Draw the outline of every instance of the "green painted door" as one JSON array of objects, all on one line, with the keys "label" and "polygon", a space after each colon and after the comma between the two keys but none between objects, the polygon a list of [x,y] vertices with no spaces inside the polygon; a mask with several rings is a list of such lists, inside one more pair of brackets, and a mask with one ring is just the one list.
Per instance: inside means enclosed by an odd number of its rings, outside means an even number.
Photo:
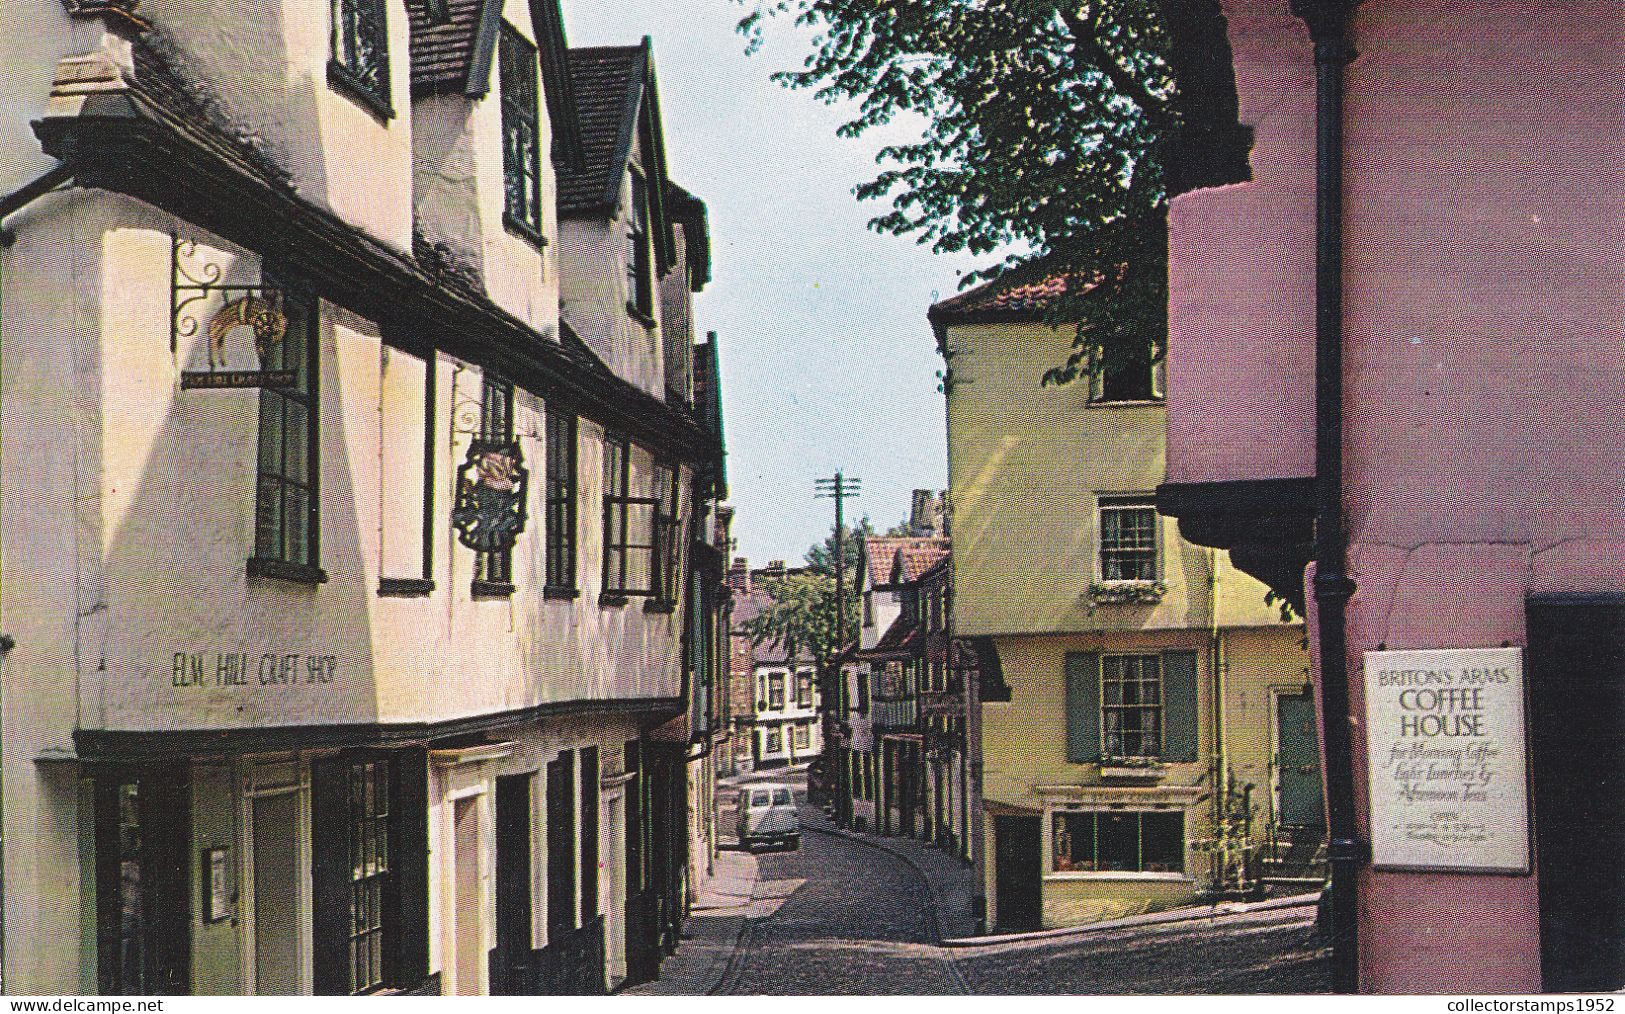
[{"label": "green painted door", "polygon": [[1314,699],[1310,693],[1277,696],[1277,727],[1278,821],[1283,826],[1322,826],[1324,822],[1321,771]]}]

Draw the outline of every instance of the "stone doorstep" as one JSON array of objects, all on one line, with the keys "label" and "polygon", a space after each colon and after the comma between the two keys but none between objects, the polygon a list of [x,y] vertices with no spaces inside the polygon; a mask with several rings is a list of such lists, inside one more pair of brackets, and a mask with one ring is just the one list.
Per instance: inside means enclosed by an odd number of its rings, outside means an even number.
[{"label": "stone doorstep", "polygon": [[944,947],[962,949],[1016,942],[1084,936],[1108,930],[1160,925],[1287,908],[1314,907],[1321,900],[1318,892],[1249,903],[1237,902],[1222,902],[1212,905],[1196,906],[1073,926],[1026,932],[946,939],[941,942]]}]

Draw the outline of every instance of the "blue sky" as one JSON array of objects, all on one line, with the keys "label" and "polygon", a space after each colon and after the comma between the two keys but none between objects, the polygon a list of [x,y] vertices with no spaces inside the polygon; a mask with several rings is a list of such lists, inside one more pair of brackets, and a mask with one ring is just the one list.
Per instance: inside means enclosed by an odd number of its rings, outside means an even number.
[{"label": "blue sky", "polygon": [[881,529],[905,517],[912,488],[943,488],[946,474],[943,404],[935,376],[941,365],[925,315],[930,302],[958,291],[958,276],[981,262],[936,256],[909,238],[875,234],[865,224],[885,206],[856,200],[851,190],[875,174],[874,154],[888,138],[837,139],[835,129],[847,118],[809,93],[788,91],[768,79],[772,71],[797,66],[808,50],[807,37],[784,23],[770,23],[766,46],[749,58],[734,25],[746,10],[733,0],[564,0],[570,45],[630,44],[652,36],[672,176],[708,204],[713,244],[713,281],[697,299],[698,328],[720,332],[729,477],[739,553],[758,565],[779,557],[793,562],[832,525],[831,503],[813,498],[813,480],[840,469],[863,480],[863,496],[849,505],[849,518],[868,514]]}]

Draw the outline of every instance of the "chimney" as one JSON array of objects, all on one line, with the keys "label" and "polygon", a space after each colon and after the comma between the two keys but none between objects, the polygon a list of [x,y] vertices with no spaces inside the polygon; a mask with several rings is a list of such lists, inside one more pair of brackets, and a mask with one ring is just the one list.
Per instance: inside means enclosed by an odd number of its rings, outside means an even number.
[{"label": "chimney", "polygon": [[782,579],[786,577],[787,573],[787,568],[785,560],[771,560],[762,571],[762,577],[769,579]]},{"label": "chimney", "polygon": [[743,557],[735,557],[727,575],[727,585],[734,591],[746,594],[751,593],[751,576],[747,559]]},{"label": "chimney", "polygon": [[931,490],[917,489],[912,492],[911,510],[909,526],[911,534],[916,537],[927,537],[946,536],[945,511],[945,493],[937,493]]}]

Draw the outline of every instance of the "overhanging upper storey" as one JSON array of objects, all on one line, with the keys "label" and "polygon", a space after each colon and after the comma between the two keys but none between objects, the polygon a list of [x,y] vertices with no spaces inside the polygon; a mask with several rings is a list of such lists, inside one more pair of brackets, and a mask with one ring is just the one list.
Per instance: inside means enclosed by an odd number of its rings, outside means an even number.
[{"label": "overhanging upper storey", "polygon": [[659,454],[699,464],[718,460],[721,449],[688,412],[676,410],[614,375],[583,346],[549,340],[455,276],[441,274],[387,246],[323,208],[309,203],[252,145],[218,128],[192,98],[187,82],[139,38],[134,44],[133,71],[90,56],[60,71],[47,114],[33,125],[45,152],[69,165],[79,185],[122,193],[164,209],[276,263],[298,266],[321,296],[384,326],[432,336],[439,346],[471,362],[496,365],[516,383],[622,433]]},{"label": "overhanging upper storey", "polygon": [[1187,540],[1232,551],[1232,561],[1301,607],[1303,568],[1309,560],[1315,467],[1315,125],[1313,49],[1306,28],[1284,0],[1163,0],[1179,91],[1180,127],[1174,132],[1169,223],[1169,317],[1166,481],[1157,494],[1159,511],[1177,518]]}]

